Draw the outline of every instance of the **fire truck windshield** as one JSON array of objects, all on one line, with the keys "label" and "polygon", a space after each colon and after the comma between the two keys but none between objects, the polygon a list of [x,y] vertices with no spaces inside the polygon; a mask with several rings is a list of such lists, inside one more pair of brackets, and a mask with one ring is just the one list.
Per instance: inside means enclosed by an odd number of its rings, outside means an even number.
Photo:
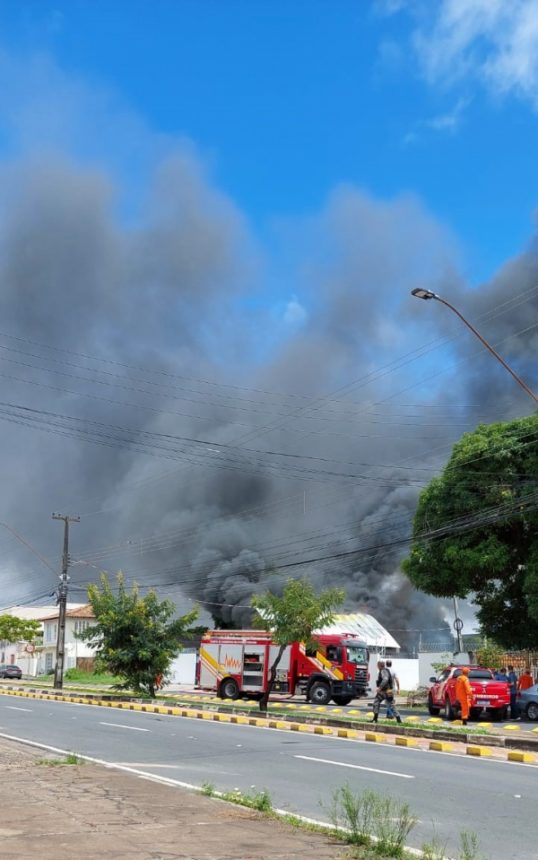
[{"label": "fire truck windshield", "polygon": [[353,644],[346,644],[347,654],[347,658],[349,662],[357,664],[364,664],[368,662],[367,651],[365,647],[359,645]]}]

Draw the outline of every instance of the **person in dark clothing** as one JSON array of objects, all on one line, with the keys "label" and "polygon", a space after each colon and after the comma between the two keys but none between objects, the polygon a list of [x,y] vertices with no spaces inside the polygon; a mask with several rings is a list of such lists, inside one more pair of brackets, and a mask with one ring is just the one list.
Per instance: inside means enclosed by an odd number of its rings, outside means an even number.
[{"label": "person in dark clothing", "polygon": [[393,687],[393,681],[391,672],[386,666],[384,661],[378,661],[377,666],[379,672],[377,680],[377,689],[373,704],[373,709],[374,715],[372,720],[373,724],[378,722],[379,710],[385,700],[390,707],[398,723],[402,722],[401,718],[394,702]]},{"label": "person in dark clothing", "polygon": [[514,670],[514,666],[510,665],[508,668],[508,678],[510,697],[510,718],[513,720],[519,720],[519,711],[517,701],[517,693],[518,677]]},{"label": "person in dark clothing", "polygon": [[390,672],[392,677],[393,699],[392,703],[387,701],[387,706],[386,719],[392,719],[395,717],[394,708],[394,696],[400,693],[400,689],[399,680],[397,676],[392,667],[392,660],[387,659],[385,665],[386,663],[386,667]]},{"label": "person in dark clothing", "polygon": [[509,679],[505,668],[503,667],[499,670],[495,671],[494,675],[496,680],[504,682],[509,683]]}]

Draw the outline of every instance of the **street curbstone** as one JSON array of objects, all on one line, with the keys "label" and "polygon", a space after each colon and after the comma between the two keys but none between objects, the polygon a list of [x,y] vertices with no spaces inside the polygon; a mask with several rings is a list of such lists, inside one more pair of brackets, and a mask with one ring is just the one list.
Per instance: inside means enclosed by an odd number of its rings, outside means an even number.
[{"label": "street curbstone", "polygon": [[491,749],[487,747],[474,745],[468,745],[466,748],[466,754],[471,756],[480,757],[487,757],[492,755]]},{"label": "street curbstone", "polygon": [[365,740],[371,742],[383,743],[386,739],[385,735],[372,732],[365,732]]},{"label": "street curbstone", "polygon": [[528,763],[532,763],[536,760],[533,754],[521,751],[509,751],[507,754],[507,760],[513,762]]},{"label": "street curbstone", "polygon": [[439,717],[431,717],[426,720],[427,723],[438,724],[443,722],[443,720]]},{"label": "street curbstone", "polygon": [[418,747],[418,741],[416,738],[404,737],[397,736],[395,739],[395,745],[399,746],[408,747]]},{"label": "street curbstone", "polygon": [[295,723],[291,723],[289,727],[291,731],[299,731],[300,729],[300,724]]},{"label": "street curbstone", "polygon": [[512,732],[513,731],[520,731],[520,726],[514,724],[504,725],[504,730]]},{"label": "street curbstone", "polygon": [[430,741],[429,748],[432,751],[447,752],[452,751],[453,745],[450,743],[442,741]]},{"label": "street curbstone", "polygon": [[315,726],[314,729],[314,734],[323,735],[331,735],[333,734],[333,730],[329,727],[321,726]]},{"label": "street curbstone", "polygon": [[337,736],[340,738],[356,738],[359,734],[357,730],[349,729],[337,729]]}]

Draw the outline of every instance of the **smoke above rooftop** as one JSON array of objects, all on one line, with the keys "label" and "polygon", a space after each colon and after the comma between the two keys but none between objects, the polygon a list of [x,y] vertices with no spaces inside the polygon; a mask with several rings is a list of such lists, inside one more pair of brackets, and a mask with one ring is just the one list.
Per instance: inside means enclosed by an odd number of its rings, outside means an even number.
[{"label": "smoke above rooftop", "polygon": [[[443,308],[409,298],[410,289],[422,283],[454,299],[532,383],[536,378],[538,257],[534,242],[489,282],[472,291],[460,277],[457,242],[411,194],[384,201],[350,185],[336,188],[310,217],[276,216],[270,234],[258,235],[239,205],[219,189],[191,141],[155,139],[138,118],[118,109],[113,98],[68,81],[49,63],[21,71],[4,56],[0,76],[14,73],[22,92],[25,76],[41,77],[54,95],[53,125],[33,113],[31,101],[16,113],[13,93],[0,98],[14,156],[0,165],[0,364],[3,489],[0,516],[56,563],[62,538],[49,516],[53,510],[81,514],[81,523],[72,528],[72,599],[83,600],[85,584],[105,569],[173,597],[182,608],[194,601],[225,623],[249,624],[252,593],[281,586],[288,576],[307,576],[320,586],[341,585],[347,590],[346,608],[370,611],[405,645],[419,633],[436,640],[446,629],[442,604],[416,592],[399,571],[420,490],[448,458],[453,441],[481,421],[503,420],[531,411],[524,398]],[[5,603],[31,599],[54,588],[54,576],[6,532],[0,576]],[[87,145],[89,128],[107,128],[109,151]]]}]

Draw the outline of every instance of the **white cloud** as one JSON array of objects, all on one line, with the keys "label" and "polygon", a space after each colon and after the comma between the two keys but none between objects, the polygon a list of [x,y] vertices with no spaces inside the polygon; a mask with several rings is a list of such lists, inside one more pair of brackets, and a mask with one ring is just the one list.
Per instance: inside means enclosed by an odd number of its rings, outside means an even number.
[{"label": "white cloud", "polygon": [[307,312],[294,295],[288,302],[285,309],[283,317],[285,324],[293,326],[299,326],[305,323],[307,319]]},{"label": "white cloud", "polygon": [[405,136],[403,140],[403,145],[409,145],[418,142],[423,135],[423,131],[454,134],[458,129],[461,124],[464,112],[471,100],[460,98],[451,110],[423,120],[418,120],[413,127]]},{"label": "white cloud", "polygon": [[538,0],[439,0],[435,2],[420,3],[410,0],[406,3],[399,3],[394,11],[407,11],[414,16],[416,22],[413,41],[424,74],[431,83],[450,85],[466,81],[479,82],[493,95],[514,94],[530,103],[538,110]]}]

